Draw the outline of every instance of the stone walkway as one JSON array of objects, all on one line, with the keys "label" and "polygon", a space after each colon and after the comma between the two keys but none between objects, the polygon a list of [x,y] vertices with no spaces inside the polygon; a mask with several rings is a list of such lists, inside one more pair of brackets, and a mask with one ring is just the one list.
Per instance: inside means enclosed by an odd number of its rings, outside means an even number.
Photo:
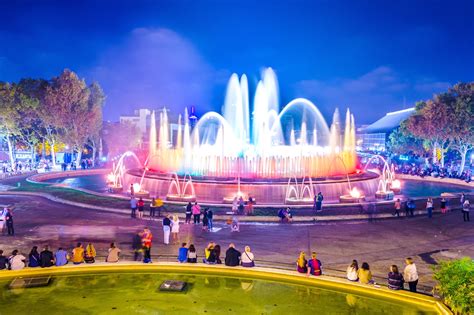
[{"label": "stone walkway", "polygon": [[100,256],[104,256],[111,241],[117,242],[125,254],[130,255],[132,234],[146,226],[150,227],[154,235],[153,254],[172,256],[176,254],[179,242],[194,243],[202,257],[204,247],[210,241],[216,241],[225,249],[231,241],[240,249],[249,244],[257,259],[289,266],[295,261],[300,249],[308,252],[315,250],[328,272],[342,274],[353,258],[360,262],[367,261],[375,275],[384,279],[390,265],[395,264],[402,268],[404,258],[408,256],[414,257],[421,277],[420,284],[433,286],[431,264],[441,259],[456,258],[466,256],[474,257],[474,222],[464,223],[460,211],[451,212],[445,215],[436,215],[430,220],[424,216],[420,217],[384,220],[364,221],[300,223],[296,222],[289,224],[241,222],[241,233],[232,233],[228,225],[221,221],[215,224],[216,228],[214,232],[203,232],[199,226],[181,224],[178,241],[171,245],[162,245],[161,221],[130,219],[127,214],[110,213],[64,205],[36,197],[26,196],[0,195],[0,205],[15,205],[14,218],[16,234],[14,237],[0,236],[0,248],[8,253],[17,248],[26,255],[33,245],[41,246],[48,244],[55,249],[60,246],[71,249],[75,242],[93,242]]}]

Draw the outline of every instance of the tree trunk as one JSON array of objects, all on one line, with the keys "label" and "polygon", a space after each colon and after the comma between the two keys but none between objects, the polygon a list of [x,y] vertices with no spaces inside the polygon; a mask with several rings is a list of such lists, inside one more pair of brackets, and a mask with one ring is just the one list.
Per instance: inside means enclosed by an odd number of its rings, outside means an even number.
[{"label": "tree trunk", "polygon": [[42,142],[42,159],[46,160],[46,155],[45,140],[43,137]]},{"label": "tree trunk", "polygon": [[438,162],[437,155],[437,150],[438,144],[439,143],[435,142],[433,144],[433,164],[436,164]]},{"label": "tree trunk", "polygon": [[97,151],[95,146],[93,146],[92,149],[93,150],[92,155],[92,166],[95,167],[96,154],[96,150]]},{"label": "tree trunk", "polygon": [[76,158],[76,168],[80,168],[80,165],[82,157],[82,150],[79,146]]},{"label": "tree trunk", "polygon": [[54,168],[56,165],[56,161],[55,146],[55,142],[54,138],[51,138],[51,140],[50,147],[53,166]]},{"label": "tree trunk", "polygon": [[99,159],[102,160],[103,154],[103,145],[102,138],[100,138],[99,141]]},{"label": "tree trunk", "polygon": [[465,167],[468,150],[468,146],[460,146],[458,150],[461,156],[461,163],[460,168],[458,174],[458,175],[462,174],[463,171]]},{"label": "tree trunk", "polygon": [[7,133],[6,137],[8,146],[9,152],[10,161],[12,169],[14,168],[15,159],[14,158],[14,150],[12,141],[10,137],[10,134]]}]

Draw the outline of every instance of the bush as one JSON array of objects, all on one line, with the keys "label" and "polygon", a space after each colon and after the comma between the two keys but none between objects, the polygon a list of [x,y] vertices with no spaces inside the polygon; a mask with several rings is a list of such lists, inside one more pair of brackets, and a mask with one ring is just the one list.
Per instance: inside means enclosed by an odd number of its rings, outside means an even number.
[{"label": "bush", "polygon": [[474,314],[474,261],[468,257],[456,260],[442,261],[438,266],[434,267],[434,279],[438,281],[436,288],[439,291],[443,298],[445,303],[450,307],[455,314]]}]

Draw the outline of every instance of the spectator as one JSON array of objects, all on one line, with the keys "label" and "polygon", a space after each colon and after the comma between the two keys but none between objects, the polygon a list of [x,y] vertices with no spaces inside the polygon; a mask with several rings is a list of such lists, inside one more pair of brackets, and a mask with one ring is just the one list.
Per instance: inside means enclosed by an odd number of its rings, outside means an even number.
[{"label": "spectator", "polygon": [[2,235],[5,235],[6,219],[7,213],[8,215],[8,210],[7,208],[3,208],[0,212],[0,233],[1,231]]},{"label": "spectator", "polygon": [[194,217],[194,224],[199,224],[200,222],[200,218],[201,212],[200,207],[196,201],[192,208],[192,213]]},{"label": "spectator", "polygon": [[187,202],[189,203],[187,204],[185,214],[186,212],[185,224],[189,224],[191,219],[192,213],[192,207],[193,209],[191,202]]},{"label": "spectator", "polygon": [[220,258],[220,254],[221,250],[220,245],[216,244],[214,247],[211,251],[207,260],[207,263],[212,264],[221,264],[222,262]]},{"label": "spectator", "polygon": [[155,205],[157,209],[158,213],[158,217],[161,217],[161,213],[163,209],[164,205],[164,204],[163,200],[159,197],[156,199],[156,203]]},{"label": "spectator", "polygon": [[115,243],[112,242],[108,251],[108,254],[106,258],[106,262],[111,263],[115,263],[119,261],[119,255],[121,251],[118,247],[116,247]]},{"label": "spectator", "polygon": [[204,231],[208,231],[209,220],[208,219],[208,209],[207,207],[204,211],[202,221],[202,230]]},{"label": "spectator", "polygon": [[[143,262],[146,263],[150,263],[152,262],[151,257],[151,252],[152,240],[153,236],[151,232],[148,228],[149,227],[145,227],[141,235],[142,239],[142,243],[144,254],[144,258]],[[169,229],[168,231],[168,240],[169,238]]]},{"label": "spectator", "polygon": [[242,266],[245,267],[254,267],[255,265],[254,259],[254,255],[251,251],[251,250],[249,246],[245,246],[245,249],[241,257]]},{"label": "spectator", "polygon": [[28,256],[28,267],[39,267],[40,265],[40,256],[37,249],[37,246],[33,246]]},{"label": "spectator", "polygon": [[213,211],[210,209],[208,209],[207,214],[209,230],[212,231],[213,227]]},{"label": "spectator", "polygon": [[410,292],[416,292],[416,287],[418,283],[418,275],[416,266],[412,258],[408,257],[405,261],[406,262],[406,266],[404,270],[404,274],[403,277],[406,282],[408,282]]},{"label": "spectator", "polygon": [[68,256],[67,251],[60,247],[59,247],[55,254],[55,265],[58,266],[63,266],[67,264],[69,259],[69,254]]},{"label": "spectator", "polygon": [[71,260],[75,265],[80,264],[84,262],[84,250],[83,246],[79,241],[76,246],[72,251]]},{"label": "spectator", "polygon": [[84,261],[87,263],[95,263],[96,251],[92,243],[88,243],[88,244],[86,247],[84,255]]},{"label": "spectator", "polygon": [[308,271],[307,272],[307,276],[311,275],[309,274],[316,276],[320,276],[322,273],[322,265],[320,260],[315,257],[317,257],[316,252],[312,252],[311,258],[308,262],[308,266],[307,267]]},{"label": "spectator", "polygon": [[138,218],[141,219],[143,218],[144,206],[145,205],[143,199],[140,197],[137,203],[138,213]]},{"label": "spectator", "polygon": [[209,258],[211,252],[215,245],[215,243],[214,242],[210,242],[206,248],[205,249],[205,258],[203,260],[204,263],[206,263],[208,258]]},{"label": "spectator", "polygon": [[163,220],[162,226],[163,224],[163,230],[164,244],[168,245],[169,243],[169,239],[171,228],[171,221],[169,217],[170,216],[165,216]]},{"label": "spectator", "polygon": [[154,196],[151,201],[150,206],[149,219],[152,220],[155,215],[156,207],[156,199]]},{"label": "spectator", "polygon": [[186,243],[182,243],[181,247],[178,250],[178,261],[181,263],[183,263],[187,261],[188,259],[188,248],[185,246],[187,245]]},{"label": "spectator", "polygon": [[54,256],[52,252],[49,249],[48,245],[46,245],[43,250],[40,254],[40,264],[42,268],[54,266]]},{"label": "spectator", "polygon": [[443,197],[442,196],[441,203],[441,211],[444,215],[447,211],[447,200]]},{"label": "spectator", "polygon": [[394,290],[402,290],[403,288],[404,281],[403,276],[399,271],[397,266],[396,265],[392,265],[388,274],[388,288]]},{"label": "spectator", "polygon": [[400,217],[401,203],[400,199],[397,199],[395,202],[394,207],[395,211],[394,216]]},{"label": "spectator", "polygon": [[239,266],[240,262],[241,254],[238,250],[235,249],[235,246],[232,242],[229,246],[228,250],[226,252],[225,261],[225,265],[228,266],[233,266],[231,267]]},{"label": "spectator", "polygon": [[353,260],[350,266],[348,266],[346,274],[347,279],[355,282],[359,280],[358,275],[358,264],[357,260]]},{"label": "spectator", "polygon": [[324,198],[322,193],[320,192],[318,192],[318,194],[316,198],[316,211],[318,212],[322,211],[322,205]]},{"label": "spectator", "polygon": [[171,230],[172,238],[173,242],[178,242],[179,227],[180,223],[179,218],[176,214],[173,218],[173,219],[171,222]]},{"label": "spectator", "polygon": [[470,220],[469,214],[470,212],[470,203],[468,199],[466,199],[462,205],[463,221],[465,222],[469,222]]},{"label": "spectator", "polygon": [[195,247],[192,243],[189,247],[188,252],[188,257],[187,262],[190,263],[197,263],[197,255]]},{"label": "spectator", "polygon": [[7,234],[10,236],[13,236],[14,234],[13,216],[12,209],[10,208],[8,208],[5,217],[5,221],[7,230]]},{"label": "spectator", "polygon": [[238,217],[234,215],[232,219],[231,226],[231,232],[240,232],[240,227]]},{"label": "spectator", "polygon": [[141,258],[143,250],[142,240],[141,237],[140,233],[135,233],[132,240],[132,247],[134,254],[134,261],[139,261],[143,258]]},{"label": "spectator", "polygon": [[301,251],[299,256],[296,262],[297,270],[298,272],[303,273],[307,273],[307,261],[305,257],[305,252],[303,251]]},{"label": "spectator", "polygon": [[8,268],[8,259],[7,257],[3,255],[3,250],[0,250],[0,270],[3,270]]},{"label": "spectator", "polygon": [[9,262],[8,263],[10,267],[11,270],[19,270],[24,268],[25,266],[26,257],[25,257],[17,252],[19,251],[15,249],[16,250],[13,250],[11,255],[8,259]]},{"label": "spectator", "polygon": [[[136,216],[137,205],[137,201],[135,197],[134,197],[132,193],[132,196],[130,200],[131,212],[131,218],[135,218]],[[133,189],[133,186],[131,186],[131,189]]]},{"label": "spectator", "polygon": [[369,265],[367,262],[363,262],[361,267],[358,271],[358,275],[359,281],[360,283],[365,284],[373,283],[372,276]]},{"label": "spectator", "polygon": [[432,198],[428,198],[427,200],[426,207],[428,218],[432,218],[433,208],[433,202]]}]

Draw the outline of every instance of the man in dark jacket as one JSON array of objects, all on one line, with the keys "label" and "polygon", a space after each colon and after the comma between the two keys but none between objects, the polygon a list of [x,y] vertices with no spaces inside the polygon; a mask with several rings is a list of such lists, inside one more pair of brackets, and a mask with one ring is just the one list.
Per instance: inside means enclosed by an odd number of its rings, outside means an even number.
[{"label": "man in dark jacket", "polygon": [[54,256],[52,252],[48,250],[50,249],[48,248],[47,244],[44,248],[44,249],[40,254],[40,266],[44,268],[45,267],[50,267],[54,265]]},{"label": "man in dark jacket", "polygon": [[236,250],[234,245],[232,242],[229,246],[228,250],[226,252],[225,261],[225,265],[228,266],[238,266],[240,265],[240,261],[241,253],[237,250]]}]

